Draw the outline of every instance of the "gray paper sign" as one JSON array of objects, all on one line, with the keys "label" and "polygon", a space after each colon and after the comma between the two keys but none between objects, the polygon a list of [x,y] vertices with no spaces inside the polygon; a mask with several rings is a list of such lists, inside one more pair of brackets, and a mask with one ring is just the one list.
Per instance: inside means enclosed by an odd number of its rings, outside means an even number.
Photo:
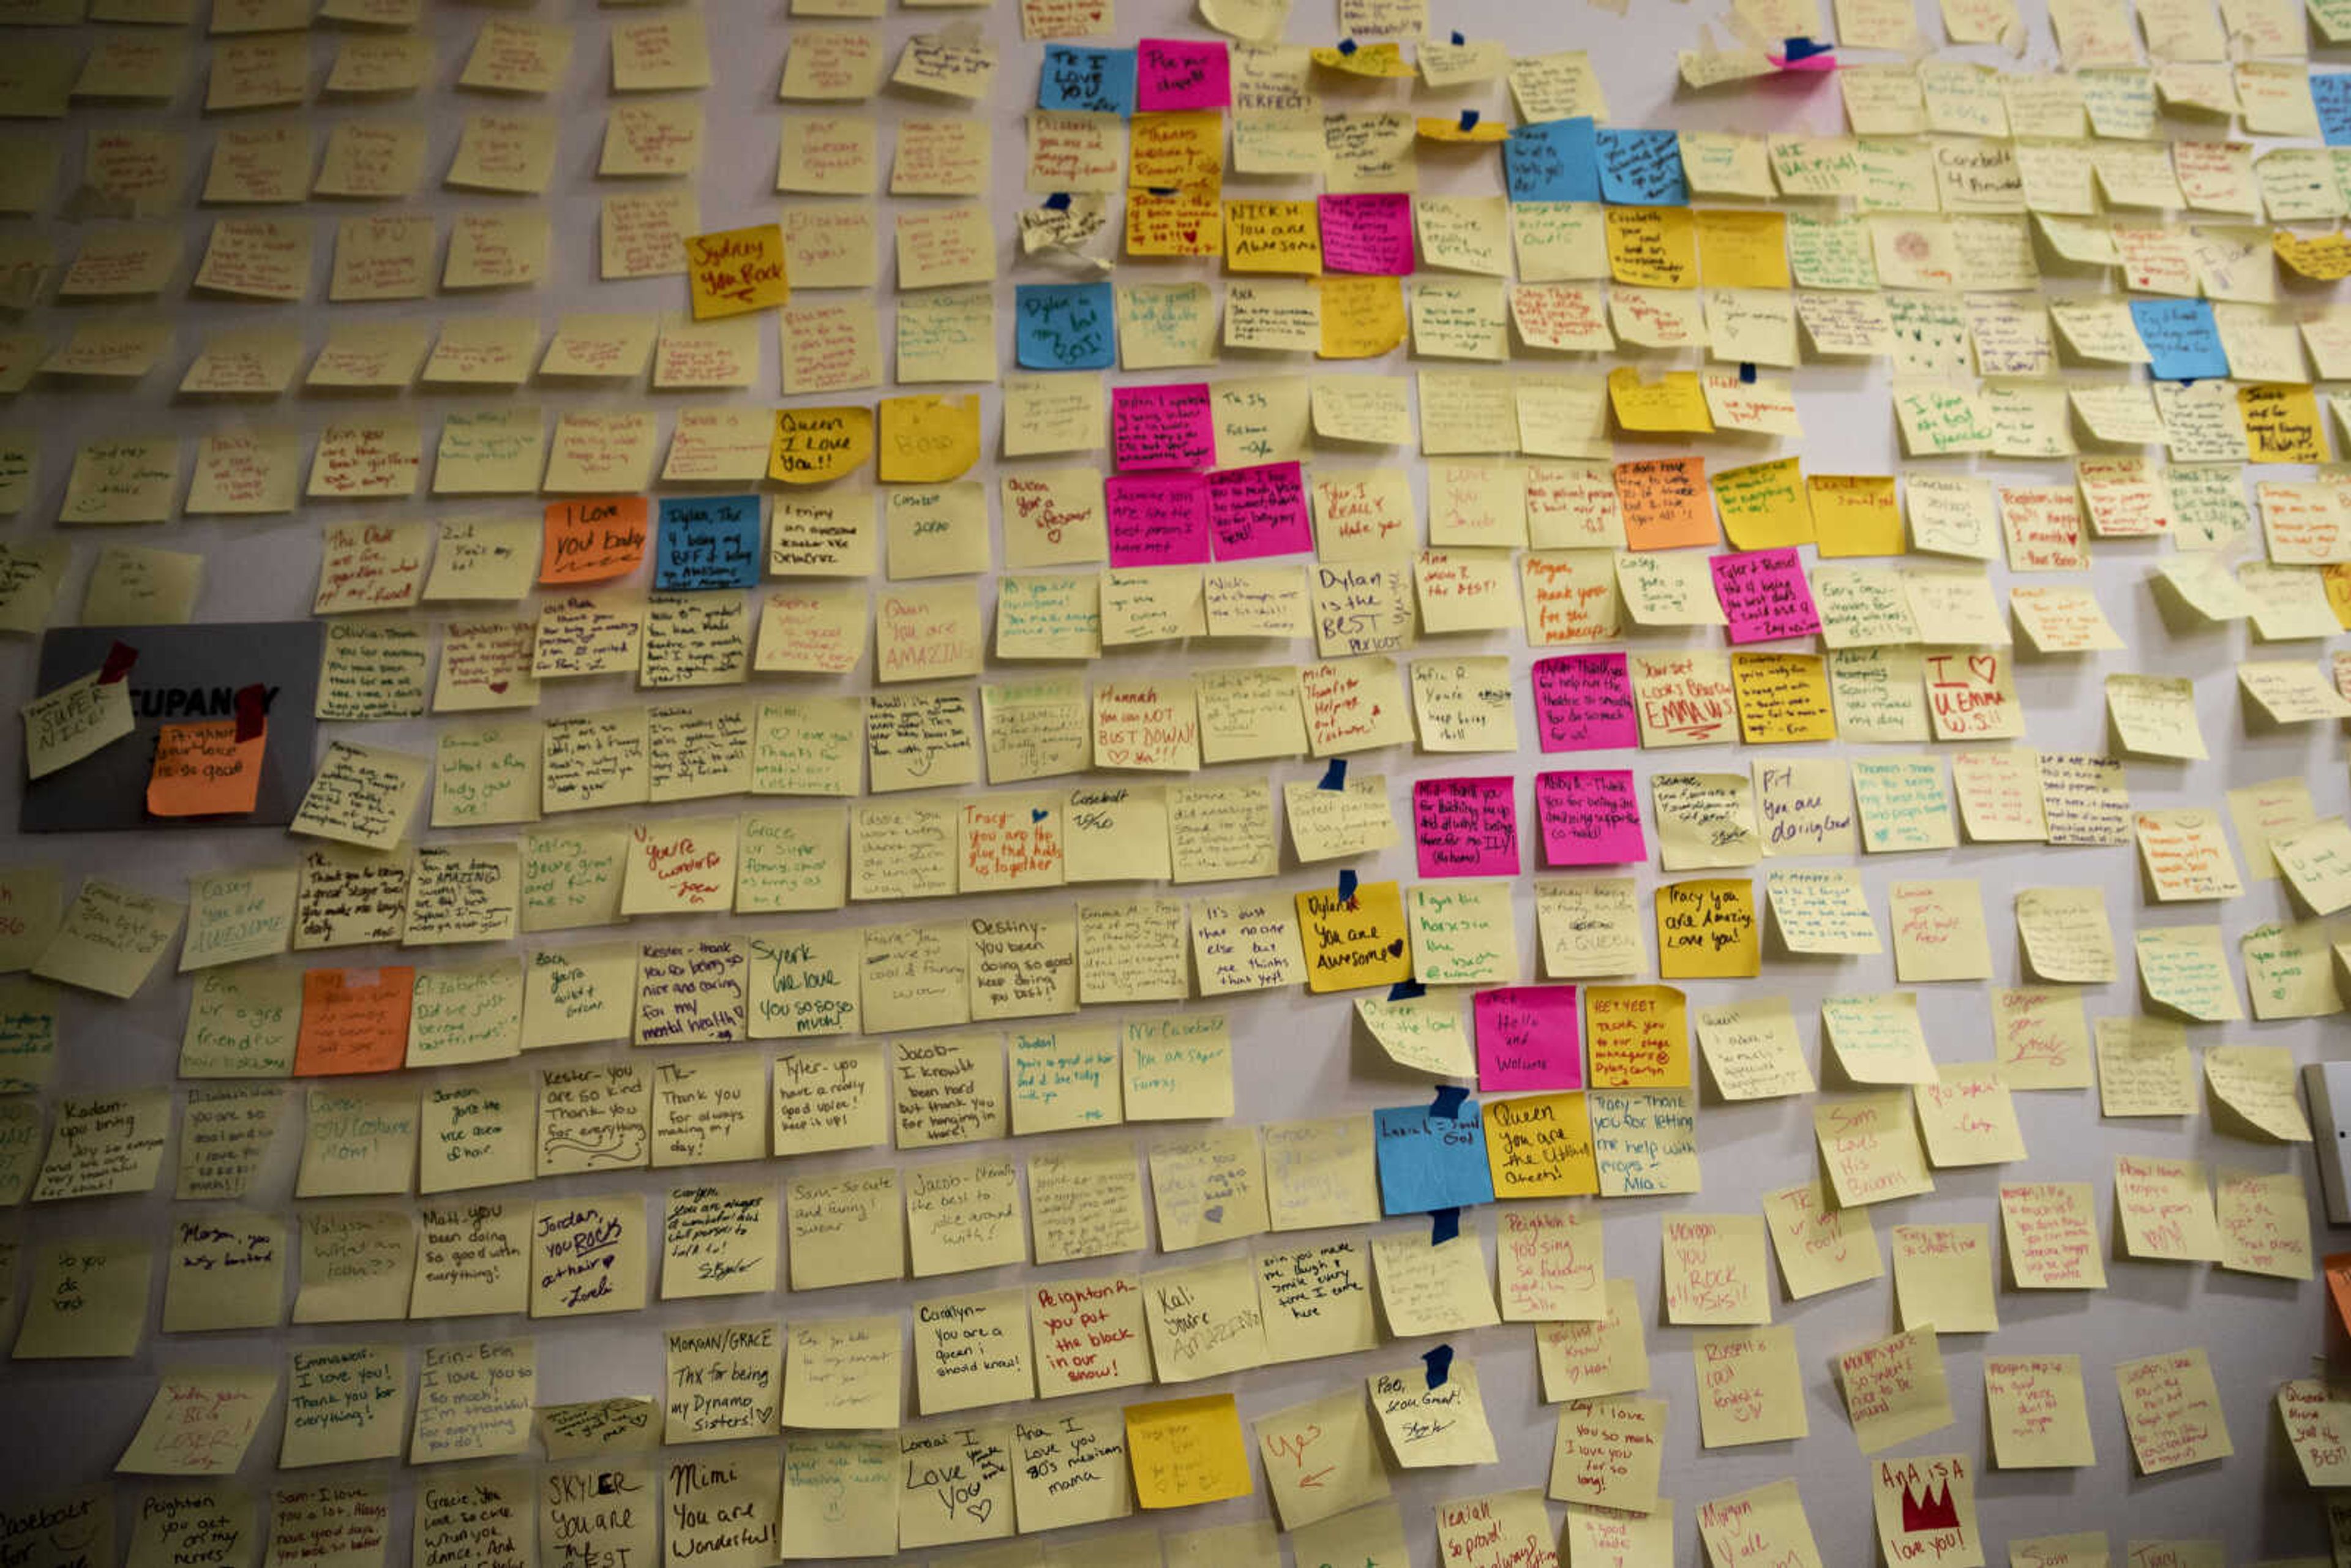
[{"label": "gray paper sign", "polygon": [[[322,627],[318,622],[67,628],[49,631],[43,639],[37,689],[43,693],[100,668],[117,641],[139,655],[128,676],[136,731],[75,764],[26,785],[18,831],[29,833],[232,825],[285,826],[291,821],[309,783],[313,759],[316,691],[321,657]],[[255,810],[227,817],[155,818],[145,810],[146,786],[153,765],[157,732],[164,724],[235,718],[235,693],[257,682],[266,691],[267,737]]]}]

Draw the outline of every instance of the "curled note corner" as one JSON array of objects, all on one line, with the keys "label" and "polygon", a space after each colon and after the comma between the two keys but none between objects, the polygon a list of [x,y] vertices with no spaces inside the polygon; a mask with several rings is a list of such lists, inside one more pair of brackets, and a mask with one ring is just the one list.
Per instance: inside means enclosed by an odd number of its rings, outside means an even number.
[{"label": "curled note corner", "polygon": [[261,684],[255,683],[239,689],[235,695],[235,737],[238,743],[248,742],[264,735],[266,726],[267,688]]},{"label": "curled note corner", "polygon": [[1468,1096],[1468,1090],[1462,1086],[1446,1083],[1437,1088],[1428,1113],[1431,1117],[1450,1121],[1458,1119],[1458,1113]]},{"label": "curled note corner", "polygon": [[1432,1223],[1431,1246],[1437,1246],[1453,1240],[1458,1237],[1460,1210],[1458,1207],[1430,1210]]},{"label": "curled note corner", "polygon": [[1432,1390],[1444,1386],[1448,1379],[1455,1351],[1449,1344],[1440,1344],[1421,1354],[1426,1367],[1426,1386]]},{"label": "curled note corner", "polygon": [[138,650],[118,640],[113,642],[104,660],[96,685],[110,685],[125,680],[139,659]]},{"label": "curled note corner", "polygon": [[1319,789],[1337,791],[1346,789],[1347,763],[1345,758],[1334,758],[1330,762],[1323,776],[1317,785]]},{"label": "curled note corner", "polygon": [[1338,875],[1337,895],[1342,904],[1352,906],[1355,900],[1358,880],[1354,871],[1343,869]]}]

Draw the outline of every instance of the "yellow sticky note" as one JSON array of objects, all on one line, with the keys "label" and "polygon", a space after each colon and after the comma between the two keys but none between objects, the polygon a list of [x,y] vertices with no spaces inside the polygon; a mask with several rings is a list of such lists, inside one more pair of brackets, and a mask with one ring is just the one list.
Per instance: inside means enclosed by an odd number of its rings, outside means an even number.
[{"label": "yellow sticky note", "polygon": [[1390,985],[1412,977],[1412,964],[1400,884],[1391,882],[1359,883],[1351,897],[1342,900],[1334,888],[1298,893],[1296,901],[1310,989],[1317,993]]},{"label": "yellow sticky note", "polygon": [[1684,207],[1611,207],[1605,213],[1605,243],[1611,277],[1619,284],[1688,290],[1698,286],[1698,258],[1694,223],[1690,209]]},{"label": "yellow sticky note", "polygon": [[1995,1461],[2002,1469],[2087,1467],[2096,1462],[2076,1354],[2045,1355],[1984,1358],[1984,1386]]},{"label": "yellow sticky note", "polygon": [[1850,1419],[1862,1451],[1867,1455],[1938,1429],[1953,1422],[1946,1373],[1933,1329],[1922,1326],[1837,1356],[1837,1374]]},{"label": "yellow sticky note", "polygon": [[1258,1417],[1254,1424],[1278,1517],[1284,1530],[1294,1530],[1391,1495],[1386,1470],[1378,1452],[1364,1394],[1344,1386],[1330,1396]]},{"label": "yellow sticky note", "polygon": [[1792,547],[1813,542],[1814,522],[1798,458],[1791,457],[1716,471],[1708,476],[1725,532],[1736,549],[1750,550]]},{"label": "yellow sticky note", "polygon": [[1597,1193],[1598,1175],[1584,1095],[1580,1091],[1492,1100],[1486,1105],[1485,1124],[1487,1155],[1497,1198],[1551,1197]]},{"label": "yellow sticky note", "polygon": [[1695,209],[1695,239],[1699,272],[1708,288],[1790,288],[1791,277],[1786,257],[1785,216],[1781,212],[1729,208]]},{"label": "yellow sticky note", "polygon": [[1659,948],[1659,974],[1663,978],[1753,977],[1760,973],[1760,936],[1750,881],[1732,879],[1697,879],[1658,886],[1654,896]]},{"label": "yellow sticky note", "polygon": [[686,236],[684,245],[693,315],[697,320],[739,315],[785,304],[789,297],[783,232],[778,223]]},{"label": "yellow sticky note", "polygon": [[1822,559],[1898,555],[1904,552],[1906,536],[1902,514],[1896,503],[1896,480],[1892,475],[1813,475],[1807,478],[1808,501]]},{"label": "yellow sticky note", "polygon": [[1644,382],[1638,370],[1625,365],[1611,371],[1607,381],[1611,404],[1618,423],[1628,432],[1655,433],[1685,432],[1711,433],[1715,428],[1704,394],[1703,384],[1695,371],[1667,371],[1654,382]]},{"label": "yellow sticky note", "polygon": [[2257,464],[2312,464],[2327,462],[2329,456],[2315,392],[2310,386],[2283,383],[2243,384],[2237,389],[2237,402],[2246,435],[2249,461]]},{"label": "yellow sticky note", "polygon": [[1335,46],[1315,47],[1309,51],[1313,65],[1353,76],[1373,78],[1401,78],[1415,76],[1416,67],[1402,57],[1401,47],[1393,41],[1343,47]]},{"label": "yellow sticky note", "polygon": [[1891,1228],[1891,1246],[1896,1298],[1906,1330],[1930,1325],[1938,1333],[1990,1333],[1998,1329],[1993,1287],[1993,1265],[1989,1227],[1979,1224],[1896,1226]]},{"label": "yellow sticky note", "polygon": [[2115,1371],[2134,1454],[2141,1474],[2152,1475],[2190,1464],[2228,1458],[2234,1451],[2205,1350],[2197,1347],[2116,1364]]},{"label": "yellow sticky note", "polygon": [[1393,277],[1333,274],[1315,280],[1321,300],[1320,357],[1323,359],[1359,359],[1378,357],[1404,344],[1409,328],[1401,280]]},{"label": "yellow sticky note", "polygon": [[941,483],[959,477],[979,459],[979,403],[976,396],[954,399],[927,395],[882,399],[878,406],[878,478],[884,483]]},{"label": "yellow sticky note", "polygon": [[1983,1563],[1982,1541],[1975,1515],[1975,1468],[1965,1456],[1953,1454],[1878,1460],[1873,1467],[1873,1496],[1876,1526],[1886,1561],[1904,1563],[1928,1554],[1953,1568]]},{"label": "yellow sticky note", "polygon": [[102,678],[103,672],[93,672],[54,688],[23,706],[27,778],[36,779],[76,763],[131,733],[134,724],[128,680]]},{"label": "yellow sticky note", "polygon": [[1224,238],[1227,267],[1230,272],[1319,275],[1322,267],[1317,204],[1311,201],[1235,200],[1224,204]]},{"label": "yellow sticky note", "polygon": [[183,1368],[164,1375],[141,1425],[116,1466],[116,1473],[147,1475],[225,1475],[235,1473],[276,1393],[278,1375],[274,1367]]},{"label": "yellow sticky note", "polygon": [[1416,133],[1423,140],[1448,142],[1496,142],[1507,140],[1509,133],[1508,126],[1498,120],[1480,120],[1466,123],[1462,116],[1451,118],[1423,116],[1416,118],[1415,123]]},{"label": "yellow sticky note", "polygon": [[1227,1394],[1127,1406],[1124,1413],[1128,1449],[1138,1500],[1144,1509],[1184,1507],[1250,1495],[1253,1490],[1245,1439],[1234,1396]]},{"label": "yellow sticky note", "polygon": [[842,477],[863,465],[875,452],[873,411],[859,406],[838,407],[782,409],[775,411],[768,451],[768,477],[788,484],[819,484]]},{"label": "yellow sticky note", "polygon": [[1391,1451],[1398,1464],[1407,1469],[1494,1463],[1498,1455],[1479,1388],[1474,1361],[1457,1355],[1437,1382],[1423,1366],[1372,1375],[1368,1380],[1370,1397]]}]

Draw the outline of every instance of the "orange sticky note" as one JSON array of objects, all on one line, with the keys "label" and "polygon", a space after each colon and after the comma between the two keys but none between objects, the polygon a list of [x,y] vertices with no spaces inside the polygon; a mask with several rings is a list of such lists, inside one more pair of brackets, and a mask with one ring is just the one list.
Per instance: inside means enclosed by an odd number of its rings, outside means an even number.
[{"label": "orange sticky note", "polygon": [[303,976],[301,1013],[293,1072],[298,1077],[387,1071],[403,1067],[416,969],[402,966],[370,969],[331,967],[308,970]]},{"label": "orange sticky note", "polygon": [[1694,456],[1637,460],[1615,465],[1614,476],[1625,532],[1630,549],[1635,551],[1715,546],[1720,542],[1702,457]]},{"label": "orange sticky note", "polygon": [[2346,1331],[2351,1333],[2351,1252],[2326,1255],[2323,1260],[2324,1271],[2331,1298]]},{"label": "orange sticky note", "polygon": [[1177,1508],[1250,1495],[1252,1487],[1247,1447],[1234,1396],[1227,1394],[1132,1405],[1123,1409],[1128,1448],[1138,1502],[1144,1509]]},{"label": "orange sticky note", "polygon": [[648,539],[649,502],[643,497],[622,497],[549,503],[544,509],[544,537],[539,581],[548,584],[601,582],[627,575],[642,563]]},{"label": "orange sticky note", "polygon": [[698,320],[738,315],[784,304],[789,297],[784,241],[780,225],[769,224],[684,237],[693,317]]},{"label": "orange sticky note", "polygon": [[165,725],[159,729],[155,758],[146,793],[147,812],[159,818],[251,813],[256,804],[266,740],[266,727],[259,727],[246,739],[239,740],[237,720]]}]

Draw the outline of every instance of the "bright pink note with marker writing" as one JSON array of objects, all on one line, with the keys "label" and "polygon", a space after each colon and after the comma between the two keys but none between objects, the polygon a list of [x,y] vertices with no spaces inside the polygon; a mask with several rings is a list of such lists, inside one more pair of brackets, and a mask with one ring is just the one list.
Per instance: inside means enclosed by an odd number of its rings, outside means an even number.
[{"label": "bright pink note with marker writing", "polygon": [[1204,563],[1209,559],[1208,495],[1207,478],[1198,473],[1113,475],[1104,482],[1110,562],[1113,568],[1138,568]]},{"label": "bright pink note with marker writing", "polygon": [[1520,869],[1513,776],[1416,780],[1414,789],[1415,822],[1419,872],[1424,878],[1516,875]]},{"label": "bright pink note with marker writing", "polygon": [[1114,388],[1112,394],[1113,445],[1115,467],[1122,471],[1207,468],[1215,459],[1215,429],[1209,388],[1205,382]]},{"label": "bright pink note with marker writing", "polygon": [[1536,660],[1531,667],[1541,748],[1544,753],[1635,748],[1640,740],[1625,653],[1572,653]]},{"label": "bright pink note with marker writing", "polygon": [[1646,862],[1647,852],[1634,775],[1629,768],[1541,772],[1536,775],[1536,803],[1546,865],[1554,867],[1629,864]]},{"label": "bright pink note with marker writing", "polygon": [[1322,195],[1318,200],[1323,264],[1327,272],[1404,277],[1415,269],[1411,196],[1399,193]]},{"label": "bright pink note with marker writing", "polygon": [[1479,991],[1473,995],[1473,1024],[1480,1092],[1581,1089],[1583,1080],[1575,986],[1526,986]]},{"label": "bright pink note with marker writing", "polygon": [[1216,471],[1208,478],[1214,555],[1221,562],[1311,552],[1313,542],[1301,463],[1294,461]]},{"label": "bright pink note with marker writing", "polygon": [[1793,548],[1716,555],[1709,560],[1717,595],[1729,622],[1729,640],[1735,644],[1816,634],[1821,625],[1801,559]]},{"label": "bright pink note with marker writing", "polygon": [[1137,45],[1136,109],[1142,112],[1228,109],[1231,100],[1229,59],[1225,43],[1145,38]]}]

